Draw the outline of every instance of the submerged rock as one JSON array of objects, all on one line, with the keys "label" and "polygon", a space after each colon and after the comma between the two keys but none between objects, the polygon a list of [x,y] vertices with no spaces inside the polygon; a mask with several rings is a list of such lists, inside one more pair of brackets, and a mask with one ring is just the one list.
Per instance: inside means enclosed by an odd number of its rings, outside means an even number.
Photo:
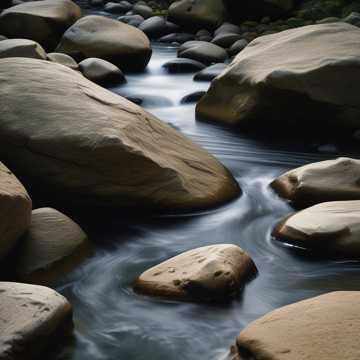
[{"label": "submerged rock", "polygon": [[240,334],[237,341],[238,360],[258,359],[275,360],[322,360],[357,359],[360,352],[360,345],[357,335],[360,330],[360,291],[340,291],[330,293],[282,307],[273,311],[248,325]]},{"label": "submerged rock", "polygon": [[292,134],[300,131],[325,132],[333,130],[337,132],[342,130],[351,131],[360,127],[360,98],[357,89],[360,77],[360,50],[358,43],[360,36],[360,29],[344,23],[327,24],[307,26],[257,38],[243,50],[239,54],[225,72],[213,82],[206,96],[197,104],[197,118],[210,120],[247,129],[283,131]]},{"label": "submerged rock", "polygon": [[47,56],[45,50],[38,43],[31,40],[23,39],[7,39],[9,40],[4,40],[0,42],[0,58],[23,57],[46,60]]},{"label": "submerged rock", "polygon": [[31,216],[32,202],[27,192],[23,186],[10,170],[0,163],[0,215],[1,219],[0,224],[0,259],[6,256],[14,247],[19,239],[27,230],[29,226]]},{"label": "submerged rock", "polygon": [[222,0],[179,0],[181,1],[176,1],[171,4],[168,11],[168,15],[170,20],[186,28],[194,29],[193,28],[199,29],[203,27],[215,28],[221,24],[226,16],[226,12]]},{"label": "submerged rock", "polygon": [[311,207],[294,214],[285,219],[277,225],[272,234],[278,239],[301,247],[310,249],[322,255],[328,254],[340,257],[353,258],[357,259],[360,258],[360,199],[353,201],[338,201],[322,203]]},{"label": "submerged rock", "polygon": [[62,35],[81,15],[81,11],[78,5],[70,0],[45,0],[41,1],[32,1],[17,5],[3,11],[0,16],[0,34],[4,35],[10,38],[17,38],[30,39],[36,41],[48,51],[54,49]]},{"label": "submerged rock", "polygon": [[172,258],[144,272],[137,280],[135,286],[136,291],[143,294],[177,300],[214,302],[215,301],[227,301],[237,295],[247,280],[256,273],[256,267],[249,255],[236,245],[226,244],[221,244],[203,247],[188,251]]},{"label": "submerged rock", "polygon": [[149,62],[152,52],[149,39],[143,32],[134,27],[118,21],[101,16],[91,15],[82,18],[79,20],[65,32],[57,49],[57,52],[65,53],[71,56],[78,61],[91,57],[100,58],[108,61],[114,64],[123,70],[143,70]]},{"label": "submerged rock", "polygon": [[[0,89],[0,157],[7,161],[24,183],[48,199],[76,203],[99,205],[111,207],[129,206],[146,209],[187,210],[216,206],[236,196],[239,192],[238,184],[229,173],[215,158],[170,127],[131,102],[89,81],[80,74],[63,66],[49,62],[22,58],[0,59],[0,80],[4,84]],[[24,83],[32,85],[24,88]],[[13,110],[21,108],[21,112]]]},{"label": "submerged rock", "polygon": [[46,287],[10,282],[0,282],[0,316],[1,320],[0,325],[0,358],[5,360],[20,360],[37,358],[42,352],[55,343],[58,344],[61,338],[68,334],[72,327],[72,311],[71,306],[65,298],[55,291]]},{"label": "submerged rock", "polygon": [[105,60],[96,58],[88,58],[79,63],[80,70],[85,77],[90,80],[98,84],[103,85],[120,84],[125,82],[125,76],[119,68],[113,64]]},{"label": "submerged rock", "polygon": [[298,206],[305,206],[327,201],[342,200],[360,200],[360,160],[348,158],[337,158],[337,159],[318,162],[309,164],[289,171],[274,180],[271,185],[281,196],[289,200]]},{"label": "submerged rock", "polygon": [[41,208],[33,211],[30,226],[28,231],[20,246],[16,255],[16,270],[19,280],[32,283],[45,285],[50,284],[70,271],[85,259],[91,253],[91,248],[86,235],[82,229],[73,221],[67,216],[52,208]]}]

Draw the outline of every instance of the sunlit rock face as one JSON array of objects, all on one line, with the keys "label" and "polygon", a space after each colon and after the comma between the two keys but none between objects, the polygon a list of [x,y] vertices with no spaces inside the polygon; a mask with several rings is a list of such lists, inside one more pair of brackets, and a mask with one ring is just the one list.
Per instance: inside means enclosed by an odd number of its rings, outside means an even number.
[{"label": "sunlit rock face", "polygon": [[278,194],[284,198],[289,200],[298,207],[301,207],[327,201],[344,200],[360,200],[360,160],[349,158],[339,158],[332,160],[328,160],[310,164],[291,170],[280,176],[270,184]]},{"label": "sunlit rock face", "polygon": [[1,163],[0,164],[0,215],[1,219],[0,226],[0,259],[4,258],[14,247],[20,238],[27,230],[29,226],[31,216],[32,202],[27,192],[23,186],[10,170]]},{"label": "sunlit rock face", "polygon": [[0,325],[0,358],[6,360],[17,360],[32,359],[39,355],[51,345],[59,343],[72,329],[72,311],[71,306],[67,300],[54,290],[41,286],[10,282],[0,282],[0,316],[1,320]]},{"label": "sunlit rock face", "polygon": [[143,294],[177,300],[188,301],[221,302],[230,300],[237,295],[245,284],[256,272],[256,267],[249,255],[236,245],[228,244],[220,244],[195,249],[188,251],[170,259],[144,272],[136,281],[135,290]]},{"label": "sunlit rock face", "polygon": [[70,0],[44,0],[42,1],[35,1],[27,2],[12,7],[2,12],[0,16],[0,34],[4,35],[10,38],[17,38],[30,39],[36,41],[48,51],[54,49],[62,35],[81,15],[81,11],[78,5]]},{"label": "sunlit rock face", "polygon": [[242,331],[237,339],[237,360],[259,359],[274,360],[306,360],[311,359],[324,360],[357,359],[360,352],[360,344],[356,335],[360,329],[360,291],[338,291],[295,303],[278,309],[253,322]]},{"label": "sunlit rock face", "polygon": [[24,57],[38,59],[46,60],[47,56],[45,50],[38,43],[31,40],[25,39],[8,39],[0,42],[0,58],[15,57]]},{"label": "sunlit rock face", "polygon": [[70,203],[110,206],[127,206],[148,209],[186,210],[216,206],[235,197],[240,191],[237,183],[226,169],[216,159],[172,128],[138,106],[84,78],[81,74],[66,67],[52,62],[21,58],[0,59],[0,106],[2,110],[0,116],[0,155],[30,189],[45,198]]},{"label": "sunlit rock face", "polygon": [[261,131],[274,130],[292,134],[302,131],[306,133],[336,131],[351,131],[360,127],[360,96],[357,90],[360,78],[360,50],[359,45],[360,29],[344,23],[327,24],[307,26],[257,38],[241,51],[228,68],[214,80],[207,94],[199,103],[196,110],[198,118],[210,120],[244,129]]},{"label": "sunlit rock face", "polygon": [[360,255],[360,200],[342,201],[327,202],[316,205],[296,213],[281,221],[274,229],[273,234],[277,239],[308,249],[323,256],[331,255],[330,256],[359,259]]}]

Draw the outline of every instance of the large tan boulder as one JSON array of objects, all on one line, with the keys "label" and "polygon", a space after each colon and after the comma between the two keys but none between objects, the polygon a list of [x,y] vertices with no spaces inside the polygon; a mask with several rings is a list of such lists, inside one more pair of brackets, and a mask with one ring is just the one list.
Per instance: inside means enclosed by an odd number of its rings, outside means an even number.
[{"label": "large tan boulder", "polygon": [[193,29],[206,27],[214,29],[215,28],[222,24],[226,16],[226,11],[222,0],[179,0],[181,1],[176,1],[171,4],[168,10],[168,18],[175,23],[188,28]]},{"label": "large tan boulder", "polygon": [[54,49],[65,30],[70,26],[81,16],[81,11],[78,5],[70,0],[45,0],[37,1],[25,2],[7,9],[0,14],[0,34],[7,36],[9,38],[22,38],[34,40],[44,47],[48,51]]},{"label": "large tan boulder", "polygon": [[342,201],[327,202],[316,205],[296,213],[290,216],[279,223],[274,230],[273,235],[280,240],[297,245],[303,248],[307,248],[322,255],[330,254],[339,257],[356,258],[360,258],[360,200]]},{"label": "large tan boulder", "polygon": [[0,359],[9,360],[20,360],[33,359],[49,347],[54,343],[59,343],[59,340],[69,333],[72,328],[72,311],[71,306],[65,298],[55,291],[46,287],[10,282],[0,282]]},{"label": "large tan boulder", "polygon": [[19,239],[27,230],[29,226],[31,216],[32,202],[27,192],[23,186],[10,170],[0,163],[0,233],[0,259],[6,256],[13,248]]},{"label": "large tan boulder", "polygon": [[344,23],[334,23],[307,26],[257,38],[241,51],[227,69],[213,81],[208,92],[198,104],[196,110],[198,118],[210,120],[244,129],[274,130],[292,133],[297,131],[326,132],[331,130],[342,131],[350,131],[360,127],[360,91],[356,90],[360,81],[360,48],[358,44],[360,29]]},{"label": "large tan boulder", "polygon": [[55,199],[69,203],[82,203],[109,206],[128,206],[146,208],[182,210],[215,206],[239,194],[239,187],[228,171],[212,156],[166,124],[129,101],[91,82],[77,72],[52,62],[21,58],[1,59],[0,62],[0,96],[0,158],[6,159],[29,189],[49,199]]},{"label": "large tan boulder", "polygon": [[186,252],[172,258],[144,272],[137,280],[135,286],[136,291],[147,295],[163,297],[170,299],[192,301],[204,301],[208,302],[221,301],[227,301],[237,295],[247,280],[256,273],[256,267],[249,255],[236,245],[226,244],[222,244],[198,248]]},{"label": "large tan boulder", "polygon": [[332,160],[328,160],[310,164],[291,170],[280,176],[271,183],[271,185],[279,195],[291,201],[297,206],[306,206],[328,201],[345,200],[360,200],[360,160],[349,158],[339,158]]},{"label": "large tan boulder", "polygon": [[23,39],[7,39],[9,40],[4,40],[0,42],[0,58],[13,57],[25,57],[45,60],[47,57],[45,50],[41,46],[41,45],[31,40]]},{"label": "large tan boulder", "polygon": [[357,338],[360,330],[360,291],[341,291],[330,293],[282,307],[268,314],[253,322],[242,331],[237,339],[238,360],[245,360],[256,359],[263,360],[336,360],[340,359],[353,360],[359,359],[360,349],[360,343]]},{"label": "large tan boulder", "polygon": [[16,272],[20,281],[28,282],[44,285],[50,284],[73,269],[85,259],[91,252],[91,247],[86,235],[82,229],[71,219],[57,210],[50,208],[41,208],[33,211],[32,214],[30,227],[20,246],[16,255]]},{"label": "large tan boulder", "polygon": [[90,15],[79,20],[70,28],[66,31],[56,51],[68,54],[78,61],[91,57],[104,59],[116,65],[122,70],[143,70],[149,62],[152,52],[150,42],[146,35],[140,30],[134,27],[113,19],[95,15]]}]

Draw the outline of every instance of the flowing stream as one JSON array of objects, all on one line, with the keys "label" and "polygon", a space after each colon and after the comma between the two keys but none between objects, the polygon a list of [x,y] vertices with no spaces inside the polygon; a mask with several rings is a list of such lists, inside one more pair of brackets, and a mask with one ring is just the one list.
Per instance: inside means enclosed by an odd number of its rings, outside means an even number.
[{"label": "flowing stream", "polygon": [[[215,125],[194,121],[194,104],[180,105],[182,97],[195,91],[206,90],[208,83],[194,82],[191,75],[169,75],[162,68],[163,63],[176,57],[176,48],[155,45],[153,57],[146,73],[128,76],[128,84],[110,90],[123,95],[143,98],[142,106],[205,148],[227,166],[242,187],[243,195],[222,207],[207,212],[178,215],[147,216],[139,214],[126,214],[114,210],[110,215],[84,214],[78,220],[96,243],[95,255],[63,280],[57,289],[69,299],[74,308],[75,340],[53,359],[86,360],[224,360],[238,333],[250,322],[277,307],[332,290],[348,290],[357,288],[359,263],[352,261],[338,261],[321,259],[271,239],[271,231],[278,220],[293,211],[287,203],[276,196],[269,187],[269,183],[282,172],[307,163],[353,153],[348,145],[297,141],[293,139],[257,138]],[[260,272],[244,289],[240,297],[228,305],[218,306],[172,302],[140,296],[132,291],[132,283],[137,276],[150,267],[189,249],[217,243],[234,243],[250,253]],[[318,152],[322,150],[338,151],[334,153]]]}]

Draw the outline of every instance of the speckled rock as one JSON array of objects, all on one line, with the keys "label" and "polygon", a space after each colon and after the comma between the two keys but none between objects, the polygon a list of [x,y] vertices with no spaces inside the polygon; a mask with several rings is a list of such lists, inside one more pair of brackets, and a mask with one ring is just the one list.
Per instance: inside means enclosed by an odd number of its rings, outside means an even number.
[{"label": "speckled rock", "polygon": [[237,340],[238,360],[258,359],[275,360],[336,360],[341,359],[354,360],[358,359],[360,352],[360,343],[357,336],[360,330],[360,291],[340,291],[330,293],[282,307],[273,311],[248,325],[240,334]]},{"label": "speckled rock", "polygon": [[30,226],[16,254],[16,270],[18,278],[21,281],[44,285],[49,285],[73,269],[85,259],[91,252],[91,246],[84,231],[70,218],[56,210],[51,208],[41,208],[33,211]]},{"label": "speckled rock", "polygon": [[360,259],[360,200],[352,201],[337,201],[321,203],[296,213],[288,217],[279,223],[274,229],[273,234],[277,239],[311,250],[322,255],[330,255],[339,257]]},{"label": "speckled rock", "polygon": [[[144,210],[187,210],[218,205],[237,196],[240,191],[237,183],[226,169],[206,151],[163,122],[133,103],[93,83],[77,72],[52,62],[22,58],[0,59],[0,81],[3,85],[0,89],[0,157],[5,159],[30,192],[36,192],[48,200],[59,201],[68,204],[87,204],[111,207],[140,207]],[[24,87],[24,83],[32,85]]]},{"label": "speckled rock", "polygon": [[1,219],[0,226],[0,259],[6,256],[13,248],[19,239],[27,230],[29,226],[31,216],[32,202],[27,192],[23,186],[10,170],[0,163],[0,215]]},{"label": "speckled rock", "polygon": [[9,360],[24,360],[36,358],[45,350],[54,343],[59,343],[59,340],[69,333],[72,328],[72,311],[71,306],[67,300],[54,290],[41,286],[9,282],[0,282],[0,335],[0,359]]},{"label": "speckled rock", "polygon": [[256,268],[253,262],[247,253],[237,246],[229,244],[222,244],[203,247],[188,251],[172,258],[144,272],[137,280],[135,286],[137,292],[152,296],[164,297],[170,299],[190,301],[227,301],[237,295],[247,280],[256,273]]},{"label": "speckled rock", "polygon": [[345,200],[360,200],[360,160],[348,158],[336,158],[338,159],[324,161],[310,164],[291,170],[282,175],[273,181],[271,185],[280,195],[294,203],[298,206],[307,206],[326,201]]}]

